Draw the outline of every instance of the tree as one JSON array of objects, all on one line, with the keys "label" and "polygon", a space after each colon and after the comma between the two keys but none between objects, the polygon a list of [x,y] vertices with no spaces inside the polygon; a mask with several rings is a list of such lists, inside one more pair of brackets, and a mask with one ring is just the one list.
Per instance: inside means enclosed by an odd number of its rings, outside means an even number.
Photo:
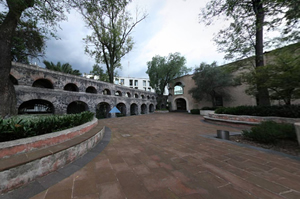
[{"label": "tree", "polygon": [[90,71],[90,75],[91,74],[95,76],[96,75],[100,77],[100,79],[98,80],[102,81],[109,82],[109,78],[107,73],[104,71],[102,67],[101,68],[98,64],[94,64],[96,65],[93,65],[93,69],[94,70]]},{"label": "tree", "polygon": [[94,55],[96,63],[104,63],[107,68],[107,73],[109,76],[109,82],[113,84],[114,76],[114,72],[116,68],[120,68],[121,66],[120,62],[123,57],[132,50],[134,42],[130,34],[136,25],[146,18],[146,14],[139,18],[138,15],[134,21],[131,16],[126,10],[129,0],[112,0],[100,1],[90,0],[88,1],[81,1],[75,2],[75,6],[79,11],[83,17],[88,27],[92,29],[93,33],[85,38],[86,46],[85,52],[93,57]]},{"label": "tree", "polygon": [[68,63],[61,64],[60,62],[57,62],[57,64],[55,64],[52,62],[51,62],[44,60],[43,62],[45,65],[46,69],[52,70],[54,71],[58,71],[60,72],[69,74],[74,75],[80,76],[82,75],[79,70],[73,70],[71,65]]},{"label": "tree", "polygon": [[212,106],[215,107],[216,105],[216,98],[218,97],[222,97],[222,99],[229,99],[230,97],[228,93],[227,91],[226,93],[226,88],[231,86],[235,86],[236,84],[233,80],[232,74],[225,69],[227,68],[222,67],[218,67],[216,61],[211,64],[207,64],[204,62],[202,62],[199,67],[194,70],[194,74],[192,78],[194,80],[196,87],[192,88],[189,92],[192,96],[192,97],[198,101],[200,101],[204,99],[210,100],[212,102]]},{"label": "tree", "polygon": [[149,76],[150,81],[150,85],[156,92],[159,96],[163,96],[164,90],[168,83],[172,81],[174,79],[190,72],[192,70],[185,66],[186,61],[185,57],[180,55],[181,54],[177,52],[175,53],[171,53],[166,57],[162,57],[158,55],[157,55],[151,59],[153,60],[147,62],[147,64],[148,68],[146,72]]},{"label": "tree", "polygon": [[[300,98],[300,83],[299,79],[300,75],[300,55],[294,52],[296,45],[287,47],[287,49],[280,49],[269,55],[274,57],[271,63],[254,71],[254,70],[249,73],[243,74],[242,78],[249,86],[246,91],[248,94],[255,95],[256,91],[256,83],[257,79],[265,79],[264,83],[262,86],[268,89],[270,93],[270,98],[274,100],[282,100],[287,105],[291,105],[292,100]],[[298,46],[298,52],[299,50],[299,44]]]},{"label": "tree", "polygon": [[16,96],[13,84],[12,83],[9,78],[11,67],[11,61],[12,41],[21,18],[25,20],[27,19],[37,23],[40,21],[41,28],[45,33],[49,33],[53,35],[58,22],[65,19],[64,11],[65,1],[43,0],[0,0],[0,3],[5,6],[8,11],[3,22],[1,23],[0,28],[0,72],[1,76],[0,81],[0,113],[1,117],[8,117],[17,113],[16,104]]},{"label": "tree", "polygon": [[[272,30],[284,23],[284,18],[288,19],[287,27],[292,27],[292,22],[298,23],[294,19],[298,17],[294,13],[294,6],[287,1],[277,0],[257,0],[247,1],[225,0],[211,0],[201,12],[200,16],[200,20],[208,25],[212,23],[213,19],[223,16],[228,20],[231,20],[229,27],[219,32],[215,38],[215,42],[218,44],[219,50],[226,53],[225,58],[230,59],[236,57],[240,59],[251,56],[255,53],[255,69],[264,65],[264,56],[263,58],[264,47],[269,43],[264,41],[264,27],[268,30]],[[270,105],[268,90],[261,86],[265,81],[262,79],[257,79],[258,101],[259,105]],[[280,15],[285,16],[280,18]]]},{"label": "tree", "polygon": [[[29,64],[29,58],[36,58],[41,57],[44,55],[45,43],[46,36],[42,34],[41,30],[37,27],[37,24],[33,21],[29,20],[25,21],[21,19],[16,29],[15,34],[12,39],[12,47],[11,52],[12,56],[11,60],[17,62],[23,63],[25,64]],[[0,24],[2,24],[4,20],[5,16],[5,13],[0,13]]]}]

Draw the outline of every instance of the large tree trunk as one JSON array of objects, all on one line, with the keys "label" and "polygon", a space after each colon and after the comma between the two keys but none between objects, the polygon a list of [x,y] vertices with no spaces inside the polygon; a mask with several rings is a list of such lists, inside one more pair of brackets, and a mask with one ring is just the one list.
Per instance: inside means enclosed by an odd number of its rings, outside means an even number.
[{"label": "large tree trunk", "polygon": [[25,9],[34,5],[34,0],[7,0],[8,8],[9,6],[9,11],[3,22],[0,27],[0,76],[1,74],[0,83],[0,116],[4,118],[17,114],[16,105],[16,96],[14,87],[9,77],[11,68],[11,46],[12,38],[14,34],[19,20],[22,13]]},{"label": "large tree trunk", "polygon": [[[263,1],[261,0],[255,0],[253,4],[253,8],[256,15],[256,38],[255,53],[256,57],[255,62],[256,64],[256,68],[265,66],[264,65],[264,61],[263,48],[264,48],[263,41],[263,29],[265,13],[264,14]],[[267,88],[261,87],[263,83],[264,79],[258,79],[257,82],[257,86],[258,94],[257,99],[258,97],[258,105],[266,105],[264,106],[270,105],[269,93],[268,92]]]}]

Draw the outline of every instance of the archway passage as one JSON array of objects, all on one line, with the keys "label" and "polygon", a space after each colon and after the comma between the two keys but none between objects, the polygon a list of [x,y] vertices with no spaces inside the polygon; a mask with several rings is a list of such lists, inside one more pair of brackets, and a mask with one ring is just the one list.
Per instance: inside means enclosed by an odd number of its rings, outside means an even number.
[{"label": "archway passage", "polygon": [[105,102],[102,102],[98,104],[96,108],[96,116],[98,119],[109,118],[110,116],[110,112],[109,114],[110,109],[110,105],[109,104]]},{"label": "archway passage", "polygon": [[88,106],[85,102],[79,101],[75,101],[71,103],[70,103],[67,108],[67,114],[75,114],[80,113],[86,111],[88,111]]},{"label": "archway passage", "polygon": [[126,116],[126,105],[123,103],[118,103],[116,107],[117,107],[117,109],[122,113],[116,113],[116,116],[119,117]]},{"label": "archway passage", "polygon": [[72,83],[67,83],[69,84],[65,85],[64,90],[68,91],[77,92],[79,91],[79,89],[76,85]]},{"label": "archway passage", "polygon": [[147,106],[144,104],[142,104],[141,107],[141,114],[146,114],[147,112]]},{"label": "archway passage", "polygon": [[154,106],[155,105],[151,104],[149,106],[149,111],[150,113],[154,112]]},{"label": "archway passage", "polygon": [[111,95],[111,93],[109,89],[104,89],[102,92],[103,95]]},{"label": "archway passage", "polygon": [[92,86],[90,86],[86,89],[86,93],[92,93],[96,94],[97,92],[96,88]]},{"label": "archway passage", "polygon": [[48,101],[39,99],[33,99],[35,100],[30,100],[22,103],[19,107],[18,110],[18,114],[53,114],[54,112],[54,107],[52,103]]},{"label": "archway passage", "polygon": [[47,79],[39,79],[35,81],[34,82],[32,86],[33,87],[44,88],[53,89],[53,84]]},{"label": "archway passage", "polygon": [[175,103],[176,101],[176,106],[178,111],[186,111],[187,109],[186,104],[186,100],[182,98],[178,98],[180,99],[176,99]]},{"label": "archway passage", "polygon": [[133,103],[132,105],[131,103],[130,110],[130,115],[138,115],[138,108],[137,104]]}]

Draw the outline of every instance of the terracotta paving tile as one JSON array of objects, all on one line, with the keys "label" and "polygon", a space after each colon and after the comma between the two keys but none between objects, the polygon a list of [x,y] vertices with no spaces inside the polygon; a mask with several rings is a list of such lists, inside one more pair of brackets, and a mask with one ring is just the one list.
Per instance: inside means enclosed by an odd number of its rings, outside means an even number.
[{"label": "terracotta paving tile", "polygon": [[46,195],[48,190],[44,191],[30,198],[33,199],[44,199]]},{"label": "terracotta paving tile", "polygon": [[100,195],[101,194],[97,193],[95,194],[91,194],[83,196],[80,196],[74,197],[71,199],[99,199]]},{"label": "terracotta paving tile", "polygon": [[290,191],[292,192],[285,193],[281,195],[289,199],[299,199],[300,197],[300,192]]},{"label": "terracotta paving tile", "polygon": [[115,182],[117,179],[115,175],[115,171],[114,171],[111,169],[103,169],[95,171],[94,176],[95,174],[96,184],[102,184],[106,183]]},{"label": "terracotta paving tile", "polygon": [[132,169],[132,168],[127,165],[127,163],[123,162],[124,163],[112,164],[113,169],[117,172],[126,171],[130,170],[129,171]]},{"label": "terracotta paving tile", "polygon": [[178,196],[169,189],[167,188],[163,188],[165,189],[161,189],[156,191],[151,192],[151,194],[152,198],[163,199],[181,199]]},{"label": "terracotta paving tile", "polygon": [[125,197],[122,191],[121,190],[120,185],[117,183],[107,183],[109,184],[104,184],[99,186],[100,192],[100,199],[124,199]]},{"label": "terracotta paving tile", "polygon": [[90,178],[83,180],[76,180],[76,178],[75,177],[73,192],[73,197],[80,197],[88,195],[95,193],[99,192],[98,191],[95,176],[94,178]]},{"label": "terracotta paving tile", "polygon": [[142,163],[141,162],[137,157],[133,156],[129,157],[123,157],[123,160],[130,166],[134,165],[138,165]]},{"label": "terracotta paving tile", "polygon": [[71,199],[72,197],[72,189],[64,189],[66,190],[62,190],[53,192],[48,192],[46,195],[45,199]]},{"label": "terracotta paving tile", "polygon": [[142,164],[141,165],[137,165],[133,166],[133,171],[138,175],[146,175],[150,173],[150,172],[147,166],[146,166]]}]

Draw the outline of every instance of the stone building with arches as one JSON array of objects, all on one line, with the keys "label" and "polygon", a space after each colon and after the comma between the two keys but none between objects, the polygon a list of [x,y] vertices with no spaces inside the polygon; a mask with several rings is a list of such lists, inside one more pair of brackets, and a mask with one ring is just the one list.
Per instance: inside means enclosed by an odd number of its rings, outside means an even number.
[{"label": "stone building with arches", "polygon": [[[83,111],[90,111],[95,113],[98,118],[103,118],[119,116],[124,116],[146,114],[154,112],[156,104],[156,94],[151,92],[141,90],[133,89],[123,86],[86,78],[49,70],[36,66],[22,64],[13,62],[10,76],[11,80],[14,84],[17,98],[17,108],[19,114],[43,113],[46,114],[62,114],[79,113]],[[122,112],[118,115],[109,113],[113,107],[117,107]]]},{"label": "stone building with arches", "polygon": [[[168,102],[170,102],[171,107],[171,111],[186,111],[190,112],[190,110],[195,109],[200,109],[203,107],[212,107],[212,103],[209,101],[204,99],[200,101],[196,101],[189,92],[195,85],[193,78],[192,80],[193,75],[187,75],[174,79],[169,85],[169,91]],[[230,100],[226,100],[221,97],[217,97],[216,100],[218,106],[231,107],[243,105],[256,105],[256,100],[254,97],[250,96],[245,93],[246,87],[245,83],[235,87],[231,87],[227,89],[231,96]]]}]

